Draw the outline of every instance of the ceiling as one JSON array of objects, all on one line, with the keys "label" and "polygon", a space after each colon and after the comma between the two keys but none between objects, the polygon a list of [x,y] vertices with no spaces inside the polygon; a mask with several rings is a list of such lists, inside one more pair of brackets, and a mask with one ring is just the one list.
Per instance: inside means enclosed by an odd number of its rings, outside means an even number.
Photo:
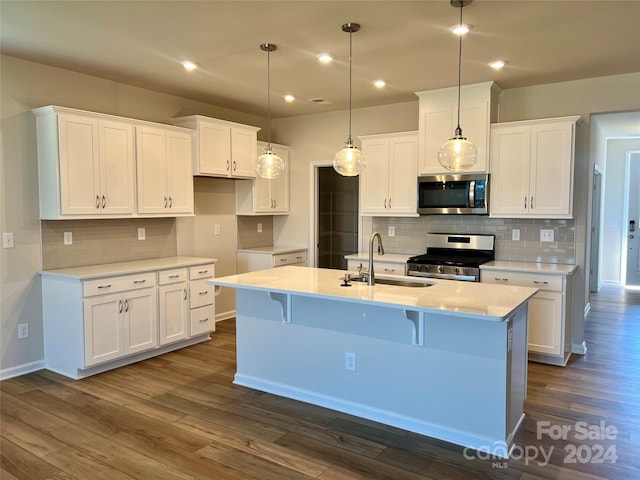
[{"label": "ceiling", "polygon": [[[448,29],[459,21],[459,10],[450,6],[449,0],[321,1],[114,1],[21,1],[1,0],[0,7],[1,53],[257,115],[267,115],[267,54],[258,48],[261,43],[275,43],[279,48],[270,55],[272,118],[341,110],[349,107],[349,35],[340,28],[346,22],[361,23],[361,30],[353,35],[353,108],[413,101],[417,98],[413,92],[457,85],[458,39]],[[640,1],[478,0],[463,8],[463,21],[474,26],[464,38],[462,53],[462,85],[494,80],[506,89],[640,71]],[[335,55],[334,63],[322,66],[315,57],[322,51]],[[500,58],[509,61],[502,71],[493,71],[486,63]],[[200,66],[193,72],[186,72],[179,62],[189,59]],[[389,83],[384,89],[375,88],[371,82],[380,77]],[[298,99],[289,105],[281,97],[290,92]],[[308,102],[319,97],[330,104]]]}]

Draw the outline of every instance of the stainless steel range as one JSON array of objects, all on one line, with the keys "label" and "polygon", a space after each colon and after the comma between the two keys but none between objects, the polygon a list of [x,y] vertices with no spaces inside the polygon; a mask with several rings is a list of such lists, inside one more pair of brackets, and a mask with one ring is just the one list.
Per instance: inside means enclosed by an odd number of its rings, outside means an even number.
[{"label": "stainless steel range", "polygon": [[427,253],[411,257],[408,261],[408,276],[416,276],[478,282],[480,278],[480,265],[494,259],[495,253],[495,236],[478,234],[452,234],[431,233],[427,235]]}]

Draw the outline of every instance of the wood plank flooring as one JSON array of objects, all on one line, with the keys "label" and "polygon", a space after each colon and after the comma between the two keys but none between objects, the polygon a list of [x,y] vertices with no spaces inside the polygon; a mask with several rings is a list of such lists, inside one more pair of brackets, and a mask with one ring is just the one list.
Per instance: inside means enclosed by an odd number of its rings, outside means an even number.
[{"label": "wood plank flooring", "polygon": [[[221,321],[211,341],[76,382],[45,370],[0,383],[0,476],[1,480],[78,479],[258,479],[262,480],[303,479],[340,480],[480,479],[531,480],[540,479],[623,480],[640,478],[640,292],[632,293],[607,288],[595,296],[586,328],[588,352],[584,357],[574,355],[566,368],[529,363],[527,418],[518,433],[510,460],[490,459],[451,444],[329,410],[232,385],[235,368],[235,321]],[[572,429],[562,439],[557,434],[563,426]],[[591,433],[591,438],[581,438],[583,429]],[[609,429],[607,439],[598,428]],[[551,451],[549,463],[542,459]]]}]

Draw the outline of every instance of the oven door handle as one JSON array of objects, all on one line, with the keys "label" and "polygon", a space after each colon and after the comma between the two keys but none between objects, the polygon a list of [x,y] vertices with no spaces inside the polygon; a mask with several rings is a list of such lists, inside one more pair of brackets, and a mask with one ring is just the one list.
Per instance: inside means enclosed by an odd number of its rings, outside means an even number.
[{"label": "oven door handle", "polygon": [[474,208],[475,204],[475,189],[476,181],[472,179],[469,183],[469,193],[468,198],[469,204],[469,208]]},{"label": "oven door handle", "polygon": [[456,280],[476,282],[478,281],[477,277],[473,275],[448,274],[436,273],[416,272],[414,271],[409,271],[408,276],[424,277],[429,278],[441,279],[450,280]]}]

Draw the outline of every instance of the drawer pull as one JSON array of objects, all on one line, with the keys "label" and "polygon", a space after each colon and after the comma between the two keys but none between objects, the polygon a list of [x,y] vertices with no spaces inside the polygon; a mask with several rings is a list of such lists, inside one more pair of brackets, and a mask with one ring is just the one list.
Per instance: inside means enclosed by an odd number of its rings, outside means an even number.
[{"label": "drawer pull", "polygon": [[508,282],[509,280],[508,278],[504,278],[494,277],[494,280],[502,282]]},{"label": "drawer pull", "polygon": [[301,260],[304,258],[301,256],[297,256],[296,258],[297,260]]},{"label": "drawer pull", "polygon": [[550,284],[546,281],[535,281],[534,279],[533,283],[537,285],[547,285]]},{"label": "drawer pull", "polygon": [[141,284],[146,282],[146,279],[141,279],[143,280],[136,280],[132,283],[137,284]]},{"label": "drawer pull", "polygon": [[184,295],[183,294],[183,298],[186,302],[187,298],[187,290],[185,289],[183,289]]},{"label": "drawer pull", "polygon": [[395,272],[395,269],[385,268],[384,267],[384,271],[387,272]]},{"label": "drawer pull", "polygon": [[208,294],[208,291],[203,291],[198,293],[200,294],[198,295],[203,296]]},{"label": "drawer pull", "polygon": [[208,317],[200,320],[199,319],[199,323],[204,323],[208,322],[209,318],[208,320]]},{"label": "drawer pull", "polygon": [[120,299],[118,303],[119,305],[119,313],[121,314],[123,311],[123,301],[121,300]]},{"label": "drawer pull", "polygon": [[110,284],[106,285],[101,285],[97,287],[99,289],[103,289],[112,287],[112,285]]},{"label": "drawer pull", "polygon": [[208,273],[208,270],[201,270],[203,271],[199,271],[198,274],[202,275]]},{"label": "drawer pull", "polygon": [[172,279],[178,278],[181,276],[178,274],[174,275],[170,275],[169,278]]},{"label": "drawer pull", "polygon": [[287,260],[287,258],[282,258],[281,257],[280,262],[286,262]]}]

